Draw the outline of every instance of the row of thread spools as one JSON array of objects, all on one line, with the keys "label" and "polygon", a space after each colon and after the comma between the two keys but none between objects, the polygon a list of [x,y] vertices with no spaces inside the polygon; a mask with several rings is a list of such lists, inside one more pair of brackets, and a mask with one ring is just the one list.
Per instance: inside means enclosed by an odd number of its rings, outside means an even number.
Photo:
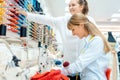
[{"label": "row of thread spools", "polygon": [[8,30],[9,30],[16,33],[18,35],[20,35],[20,37],[24,37],[29,36],[30,38],[40,42],[43,44],[47,45],[47,46],[52,44],[56,44],[52,42],[55,42],[55,35],[53,29],[49,26],[45,25],[41,25],[33,22],[28,22],[26,19],[26,17],[20,14],[16,13],[16,8],[20,8],[21,10],[23,9],[29,12],[29,11],[32,12],[36,12],[36,11],[40,14],[44,14],[42,8],[40,6],[40,2],[39,2],[36,0],[0,0],[0,20],[1,18],[0,23],[0,36],[6,36],[7,29]]},{"label": "row of thread spools", "polygon": [[[7,26],[7,29],[13,32],[20,34],[20,30],[22,26],[27,25],[28,27],[28,24],[25,16],[20,14],[16,13],[16,8],[21,8],[21,10],[23,9],[30,12],[32,11],[35,12],[33,11],[38,11],[42,13],[43,13],[43,11],[41,7],[40,8],[40,3],[36,0],[0,0],[0,28],[4,30],[2,30],[0,31],[1,33],[0,32],[1,35],[5,35],[6,31],[5,32],[6,28],[5,26]],[[36,39],[37,37],[37,30],[38,24],[36,27],[36,23],[30,22],[29,25],[30,23],[29,27],[30,25],[30,36]],[[25,30],[27,29],[24,29],[25,27],[23,29]],[[24,36],[26,36],[25,33]]]}]

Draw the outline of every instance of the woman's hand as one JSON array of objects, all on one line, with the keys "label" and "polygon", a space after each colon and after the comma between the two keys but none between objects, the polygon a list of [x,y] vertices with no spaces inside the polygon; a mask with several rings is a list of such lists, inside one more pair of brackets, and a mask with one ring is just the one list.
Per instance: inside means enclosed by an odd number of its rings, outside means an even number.
[{"label": "woman's hand", "polygon": [[66,75],[66,76],[70,74],[68,72],[65,68],[61,68],[60,70],[62,75],[63,74]]}]

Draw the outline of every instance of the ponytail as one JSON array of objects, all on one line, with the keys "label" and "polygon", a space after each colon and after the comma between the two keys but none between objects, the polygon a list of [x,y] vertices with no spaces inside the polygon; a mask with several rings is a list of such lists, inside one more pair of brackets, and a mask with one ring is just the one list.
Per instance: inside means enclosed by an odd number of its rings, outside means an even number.
[{"label": "ponytail", "polygon": [[84,6],[83,11],[82,9],[82,13],[85,15],[88,14],[89,8],[88,9],[88,4],[86,0],[79,0],[79,4]]}]

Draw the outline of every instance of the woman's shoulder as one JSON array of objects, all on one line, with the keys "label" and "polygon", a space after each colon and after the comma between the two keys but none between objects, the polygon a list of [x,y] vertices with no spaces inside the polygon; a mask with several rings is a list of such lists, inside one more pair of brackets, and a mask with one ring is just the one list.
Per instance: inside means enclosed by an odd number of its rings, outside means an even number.
[{"label": "woman's shoulder", "polygon": [[67,20],[65,21],[69,21],[72,15],[70,14],[67,14],[63,17]]},{"label": "woman's shoulder", "polygon": [[101,43],[103,43],[103,39],[99,36],[94,36],[94,41]]},{"label": "woman's shoulder", "polygon": [[88,20],[94,24],[96,25],[96,22],[93,17],[87,15]]}]

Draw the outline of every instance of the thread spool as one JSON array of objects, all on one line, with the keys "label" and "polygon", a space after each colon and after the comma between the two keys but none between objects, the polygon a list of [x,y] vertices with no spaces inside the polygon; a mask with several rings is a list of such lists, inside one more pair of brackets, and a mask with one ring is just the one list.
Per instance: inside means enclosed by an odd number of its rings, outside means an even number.
[{"label": "thread spool", "polygon": [[40,48],[41,46],[42,48],[40,40],[38,43],[38,47]]},{"label": "thread spool", "polygon": [[21,27],[20,30],[20,37],[26,37],[27,35],[27,28],[25,27]]},{"label": "thread spool", "polygon": [[57,65],[57,66],[62,64],[63,63],[59,60],[55,60],[54,63],[55,61],[55,65]]},{"label": "thread spool", "polygon": [[66,61],[63,63],[63,67],[67,67],[71,64],[67,61]]},{"label": "thread spool", "polygon": [[0,0],[0,3],[4,2],[4,0]]},{"label": "thread spool", "polygon": [[0,36],[6,36],[6,25],[5,24],[1,24],[0,27]]},{"label": "thread spool", "polygon": [[112,32],[108,32],[108,41],[111,42],[116,42],[115,38],[113,37]]}]

